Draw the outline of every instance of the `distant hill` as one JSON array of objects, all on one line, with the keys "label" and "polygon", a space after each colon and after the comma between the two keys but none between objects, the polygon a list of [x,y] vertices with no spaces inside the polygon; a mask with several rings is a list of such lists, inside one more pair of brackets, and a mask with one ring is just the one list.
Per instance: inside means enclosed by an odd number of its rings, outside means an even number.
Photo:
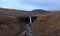
[{"label": "distant hill", "polygon": [[40,12],[49,12],[41,9],[36,9],[31,11]]},{"label": "distant hill", "polygon": [[39,9],[34,9],[36,10],[32,10],[31,12],[42,13],[43,14],[44,13],[48,13],[50,12],[45,10]]}]

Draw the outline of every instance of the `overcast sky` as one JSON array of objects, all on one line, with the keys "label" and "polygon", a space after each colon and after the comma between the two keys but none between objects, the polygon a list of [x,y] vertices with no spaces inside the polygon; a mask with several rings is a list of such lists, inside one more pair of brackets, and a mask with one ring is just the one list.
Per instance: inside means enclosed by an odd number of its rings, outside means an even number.
[{"label": "overcast sky", "polygon": [[60,10],[60,0],[0,0],[0,8],[7,8],[14,9],[23,10],[27,10],[40,9],[52,11]]}]

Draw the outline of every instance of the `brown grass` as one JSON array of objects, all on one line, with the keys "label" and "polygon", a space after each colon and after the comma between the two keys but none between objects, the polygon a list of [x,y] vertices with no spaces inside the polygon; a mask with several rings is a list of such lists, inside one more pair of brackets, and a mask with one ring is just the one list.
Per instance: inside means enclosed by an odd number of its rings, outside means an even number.
[{"label": "brown grass", "polygon": [[[52,13],[54,14],[49,15],[51,14],[47,15],[44,15],[38,16],[36,20],[35,21],[32,26],[33,32],[33,36],[60,36],[60,18],[59,14]],[[58,13],[58,12],[57,11],[57,13]]]},{"label": "brown grass", "polygon": [[[20,33],[22,31],[26,25],[26,23],[25,22],[21,22],[21,20],[18,24],[18,20],[19,20],[23,17],[21,17],[18,19],[18,17],[13,16],[9,16],[6,18],[0,18],[0,36],[20,36],[16,34]],[[24,16],[23,19],[25,18]],[[25,33],[25,35],[26,35],[26,34]]]}]

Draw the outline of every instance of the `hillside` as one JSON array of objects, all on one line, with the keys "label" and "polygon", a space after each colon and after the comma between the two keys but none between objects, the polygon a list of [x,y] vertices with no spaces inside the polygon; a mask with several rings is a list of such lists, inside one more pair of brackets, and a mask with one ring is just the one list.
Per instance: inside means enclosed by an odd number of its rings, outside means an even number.
[{"label": "hillside", "polygon": [[[32,12],[33,11],[29,11],[19,10],[12,9],[0,8],[0,16],[4,17],[11,16],[18,16],[16,17],[23,16],[33,16],[38,14],[42,14],[46,13],[44,14],[49,13],[45,11],[45,12],[40,13],[36,12],[39,10]],[[40,9],[40,11],[41,11],[41,10]]]},{"label": "hillside", "polygon": [[[23,30],[28,22],[27,23],[28,20],[26,19],[30,16],[34,16],[37,15],[37,12],[35,13],[29,11],[19,10],[10,9],[0,8],[0,36],[17,36],[15,35],[20,36],[18,34]],[[27,34],[22,35],[25,36]],[[39,13],[40,15],[42,14],[40,13]]]},{"label": "hillside", "polygon": [[33,32],[33,36],[60,36],[60,11],[55,11],[57,12],[53,12],[48,14],[42,15],[38,15],[36,21],[35,19],[35,23],[34,21],[32,25]]}]

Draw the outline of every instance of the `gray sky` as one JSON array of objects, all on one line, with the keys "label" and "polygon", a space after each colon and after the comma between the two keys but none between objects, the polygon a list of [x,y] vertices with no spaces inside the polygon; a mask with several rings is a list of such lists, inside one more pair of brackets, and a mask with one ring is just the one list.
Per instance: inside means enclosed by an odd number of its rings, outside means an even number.
[{"label": "gray sky", "polygon": [[60,10],[60,0],[0,0],[0,8],[7,8],[14,9],[23,10],[27,10],[40,9],[52,11]]}]

